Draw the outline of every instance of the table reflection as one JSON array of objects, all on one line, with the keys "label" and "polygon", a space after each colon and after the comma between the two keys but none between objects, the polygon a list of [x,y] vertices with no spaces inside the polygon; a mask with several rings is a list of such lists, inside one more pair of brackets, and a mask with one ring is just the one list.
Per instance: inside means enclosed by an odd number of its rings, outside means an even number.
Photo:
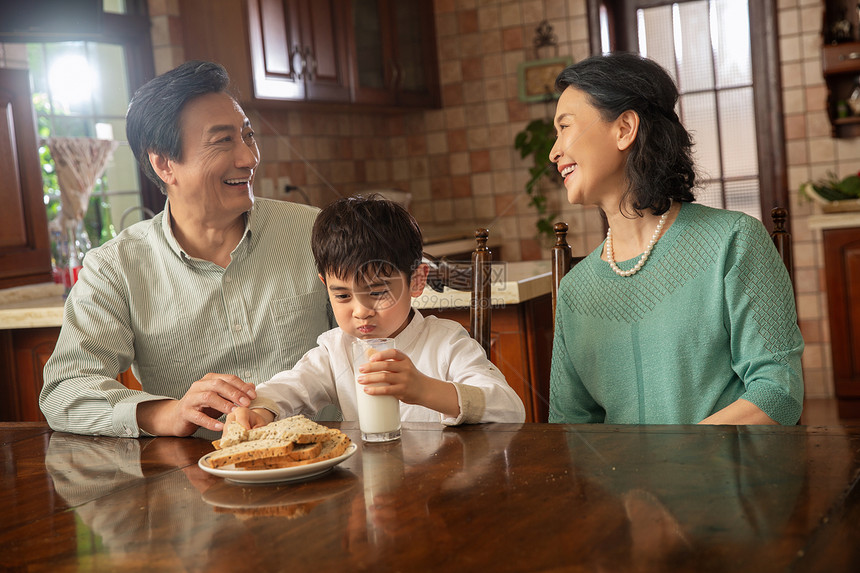
[{"label": "table reflection", "polygon": [[[203,440],[172,438],[141,439],[99,438],[52,433],[44,462],[56,492],[74,513],[77,547],[58,547],[44,560],[58,566],[160,570],[220,570],[233,567],[271,569],[273,563],[314,571],[407,570],[417,562],[422,570],[467,571],[477,564],[492,564],[492,571],[557,570],[560,566],[597,571],[765,571],[789,569],[815,538],[815,533],[843,500],[860,464],[860,436],[803,429],[554,426],[526,424],[439,429],[405,425],[402,440],[389,444],[359,444],[358,452],[326,474],[306,481],[269,484],[235,484],[203,472],[195,462],[212,447]],[[67,528],[69,512],[64,510],[50,524]],[[353,424],[344,429],[355,441],[359,431]],[[22,562],[24,544],[11,557]]]}]

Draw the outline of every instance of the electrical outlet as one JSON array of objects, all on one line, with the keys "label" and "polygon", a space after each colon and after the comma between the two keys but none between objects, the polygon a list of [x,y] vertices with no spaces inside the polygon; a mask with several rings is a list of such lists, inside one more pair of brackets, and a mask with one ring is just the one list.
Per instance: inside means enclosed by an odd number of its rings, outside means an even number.
[{"label": "electrical outlet", "polygon": [[291,184],[291,178],[288,176],[282,176],[277,178],[277,194],[284,194],[287,186]]},{"label": "electrical outlet", "polygon": [[272,178],[263,178],[260,182],[260,195],[267,198],[271,198],[275,197],[275,180]]}]

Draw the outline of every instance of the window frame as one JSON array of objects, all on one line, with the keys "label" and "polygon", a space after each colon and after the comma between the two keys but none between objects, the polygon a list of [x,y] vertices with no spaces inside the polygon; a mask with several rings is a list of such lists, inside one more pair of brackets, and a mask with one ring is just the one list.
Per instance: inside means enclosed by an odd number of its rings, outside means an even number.
[{"label": "window frame", "polygon": [[[0,42],[9,43],[42,43],[80,41],[121,45],[124,49],[125,61],[128,77],[129,93],[133,94],[135,90],[154,77],[154,62],[152,45],[150,35],[151,27],[146,0],[126,0],[126,14],[103,12],[101,32],[97,34],[64,33],[38,34],[0,34]],[[149,180],[138,166],[140,186],[140,204],[154,213],[163,211],[165,198],[157,186]]]}]

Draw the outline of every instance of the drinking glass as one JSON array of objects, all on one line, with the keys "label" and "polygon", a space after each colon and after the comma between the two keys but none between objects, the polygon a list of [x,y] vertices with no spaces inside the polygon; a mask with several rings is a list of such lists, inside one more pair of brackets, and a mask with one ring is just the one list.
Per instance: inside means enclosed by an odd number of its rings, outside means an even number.
[{"label": "drinking glass", "polygon": [[[357,408],[362,439],[367,442],[385,442],[399,439],[401,435],[400,410],[400,402],[394,396],[376,396],[367,394],[363,389],[368,386],[386,386],[382,383],[363,385],[356,382]],[[390,338],[379,338],[375,339],[357,340],[353,343],[353,360],[354,372],[356,379],[360,374],[359,367],[368,362],[370,357],[383,350],[395,348],[394,339]]]}]

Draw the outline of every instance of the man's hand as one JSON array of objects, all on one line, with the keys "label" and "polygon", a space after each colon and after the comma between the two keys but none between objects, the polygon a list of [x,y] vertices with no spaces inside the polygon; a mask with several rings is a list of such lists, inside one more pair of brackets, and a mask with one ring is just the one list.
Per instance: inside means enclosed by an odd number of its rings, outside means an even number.
[{"label": "man's hand", "polygon": [[432,378],[421,373],[407,355],[395,348],[378,352],[372,355],[367,363],[359,367],[360,375],[357,380],[362,385],[381,383],[388,384],[384,386],[365,386],[359,390],[371,395],[390,395],[405,403],[421,405],[440,412],[447,416],[458,417],[460,412],[458,396],[453,384]]},{"label": "man's hand", "polygon": [[225,374],[210,373],[194,383],[180,400],[164,400],[144,402],[137,406],[137,419],[140,427],[153,435],[164,436],[190,436],[200,427],[221,432],[223,425],[217,418],[232,411],[235,406],[248,406],[256,396],[254,384],[246,383],[236,376]]}]

